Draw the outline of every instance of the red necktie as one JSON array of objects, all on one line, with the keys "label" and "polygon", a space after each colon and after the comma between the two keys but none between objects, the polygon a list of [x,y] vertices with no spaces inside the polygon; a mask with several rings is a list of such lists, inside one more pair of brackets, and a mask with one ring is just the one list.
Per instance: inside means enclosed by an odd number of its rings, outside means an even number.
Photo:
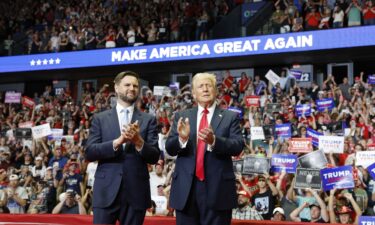
[{"label": "red necktie", "polygon": [[[199,139],[198,140],[197,148],[196,163],[196,177],[201,181],[203,181],[205,177],[204,174],[204,160],[205,148],[206,144],[203,140]],[[209,112],[206,108],[203,110],[203,114],[202,117],[200,121],[199,128],[198,132],[199,132],[203,129],[208,127],[208,124],[207,115]]]}]

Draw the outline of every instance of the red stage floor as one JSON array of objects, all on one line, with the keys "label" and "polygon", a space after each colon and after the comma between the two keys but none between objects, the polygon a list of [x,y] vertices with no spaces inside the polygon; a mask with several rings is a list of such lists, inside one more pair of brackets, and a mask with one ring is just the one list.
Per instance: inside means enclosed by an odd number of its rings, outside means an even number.
[{"label": "red stage floor", "polygon": [[[92,224],[92,216],[70,215],[53,215],[49,214],[37,215],[20,215],[0,214],[0,225],[6,224],[7,225],[69,225],[76,224],[81,225]],[[265,225],[265,223],[268,225],[290,225],[305,224],[307,225],[311,223],[303,223],[283,222],[285,223],[270,221],[249,221],[233,220],[231,225]],[[175,218],[167,217],[146,217],[144,225],[175,225]]]}]

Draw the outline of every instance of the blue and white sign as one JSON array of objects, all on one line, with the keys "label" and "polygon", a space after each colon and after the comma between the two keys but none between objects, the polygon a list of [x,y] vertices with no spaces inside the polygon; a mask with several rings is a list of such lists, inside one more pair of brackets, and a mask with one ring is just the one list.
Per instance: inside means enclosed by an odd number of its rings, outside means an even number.
[{"label": "blue and white sign", "polygon": [[11,72],[31,71],[89,67],[125,65],[131,64],[164,62],[182,60],[192,60],[254,55],[321,50],[354,47],[370,46],[375,45],[375,26],[364,26],[340,29],[322,30],[272,35],[256,36],[250,36],[241,38],[223,39],[205,41],[189,42],[142,46],[85,51],[44,54],[39,54],[23,56],[0,57],[0,73]]},{"label": "blue and white sign", "polygon": [[240,108],[236,107],[228,107],[227,109],[234,112],[238,113],[238,114],[241,120],[243,117],[243,112]]},{"label": "blue and white sign", "polygon": [[359,219],[358,224],[361,225],[375,225],[375,216],[360,216]]},{"label": "blue and white sign", "polygon": [[297,70],[289,70],[290,75],[292,75],[297,81],[301,80],[302,74],[304,72]]},{"label": "blue and white sign", "polygon": [[262,90],[268,86],[264,83],[266,82],[260,82],[256,87],[255,94],[259,96]]},{"label": "blue and white sign", "polygon": [[316,100],[317,110],[320,112],[324,112],[327,108],[329,112],[330,111],[335,107],[335,106],[333,98],[327,98],[320,100]]},{"label": "blue and white sign", "polygon": [[353,174],[353,170],[352,166],[340,166],[342,167],[331,168],[327,168],[323,169],[320,171],[322,182],[323,189],[324,191],[328,191],[335,188],[340,189],[346,189],[353,188],[354,186]]},{"label": "blue and white sign", "polygon": [[368,78],[368,84],[375,84],[375,74],[371,75],[369,75]]},{"label": "blue and white sign", "polygon": [[291,124],[289,123],[285,123],[287,124],[279,124],[275,125],[275,132],[277,137],[286,138],[290,138],[291,136]]},{"label": "blue and white sign", "polygon": [[318,146],[319,148],[319,136],[321,136],[324,134],[319,132],[311,128],[307,128],[306,132],[306,136],[312,138],[312,142],[313,146],[317,148]]},{"label": "blue and white sign", "polygon": [[297,165],[298,163],[297,156],[292,154],[274,154],[272,155],[271,164],[271,170],[274,172],[280,172],[284,171],[287,173],[293,173],[293,175],[296,171]]},{"label": "blue and white sign", "polygon": [[373,179],[375,180],[375,163],[371,164],[371,165],[367,167],[367,170],[370,175],[372,178]]},{"label": "blue and white sign", "polygon": [[296,105],[296,114],[299,118],[300,117],[303,115],[306,117],[307,117],[311,115],[311,104],[298,104],[300,105]]}]

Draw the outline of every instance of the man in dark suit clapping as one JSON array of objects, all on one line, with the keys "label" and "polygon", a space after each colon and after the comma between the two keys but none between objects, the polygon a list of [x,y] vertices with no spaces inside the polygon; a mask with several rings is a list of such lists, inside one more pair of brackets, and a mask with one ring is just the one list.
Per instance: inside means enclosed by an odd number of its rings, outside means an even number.
[{"label": "man in dark suit clapping", "polygon": [[143,224],[146,209],[151,206],[149,175],[147,168],[147,163],[154,164],[158,161],[160,153],[158,147],[158,140],[156,119],[149,114],[141,112],[134,106],[138,98],[139,88],[139,79],[137,74],[130,71],[126,71],[117,75],[114,81],[114,86],[117,97],[117,104],[114,108],[95,115],[92,121],[89,137],[86,146],[86,158],[90,161],[94,161],[98,160],[98,165],[95,176],[93,202],[94,224],[115,224],[118,219],[120,224],[129,225],[139,225]]},{"label": "man in dark suit clapping", "polygon": [[173,176],[170,198],[170,206],[176,210],[177,225],[230,225],[232,209],[237,206],[237,198],[235,186],[235,177],[231,157],[240,154],[244,146],[237,113],[227,110],[220,109],[215,103],[217,92],[215,75],[206,73],[199,73],[194,76],[192,84],[192,94],[198,106],[191,109],[176,113],[175,118],[171,132],[166,142],[166,150],[172,156],[177,155],[176,166]]}]

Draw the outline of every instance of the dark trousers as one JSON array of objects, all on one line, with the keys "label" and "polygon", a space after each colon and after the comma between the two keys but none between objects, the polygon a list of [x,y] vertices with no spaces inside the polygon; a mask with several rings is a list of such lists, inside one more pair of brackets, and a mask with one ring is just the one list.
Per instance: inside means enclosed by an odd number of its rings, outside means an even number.
[{"label": "dark trousers", "polygon": [[[176,209],[176,224],[179,225],[230,225],[231,221],[232,210],[225,210],[219,211],[208,208],[207,203],[207,192],[206,185],[205,181],[200,181],[195,178],[194,179],[187,203],[184,209],[180,211]],[[225,192],[221,194],[226,194]]]},{"label": "dark trousers", "polygon": [[93,224],[115,224],[118,219],[121,225],[142,225],[145,217],[146,210],[136,210],[128,204],[123,186],[125,184],[122,182],[120,190],[115,200],[109,207],[105,208],[100,208],[94,207],[93,210],[94,215],[93,220]]}]

